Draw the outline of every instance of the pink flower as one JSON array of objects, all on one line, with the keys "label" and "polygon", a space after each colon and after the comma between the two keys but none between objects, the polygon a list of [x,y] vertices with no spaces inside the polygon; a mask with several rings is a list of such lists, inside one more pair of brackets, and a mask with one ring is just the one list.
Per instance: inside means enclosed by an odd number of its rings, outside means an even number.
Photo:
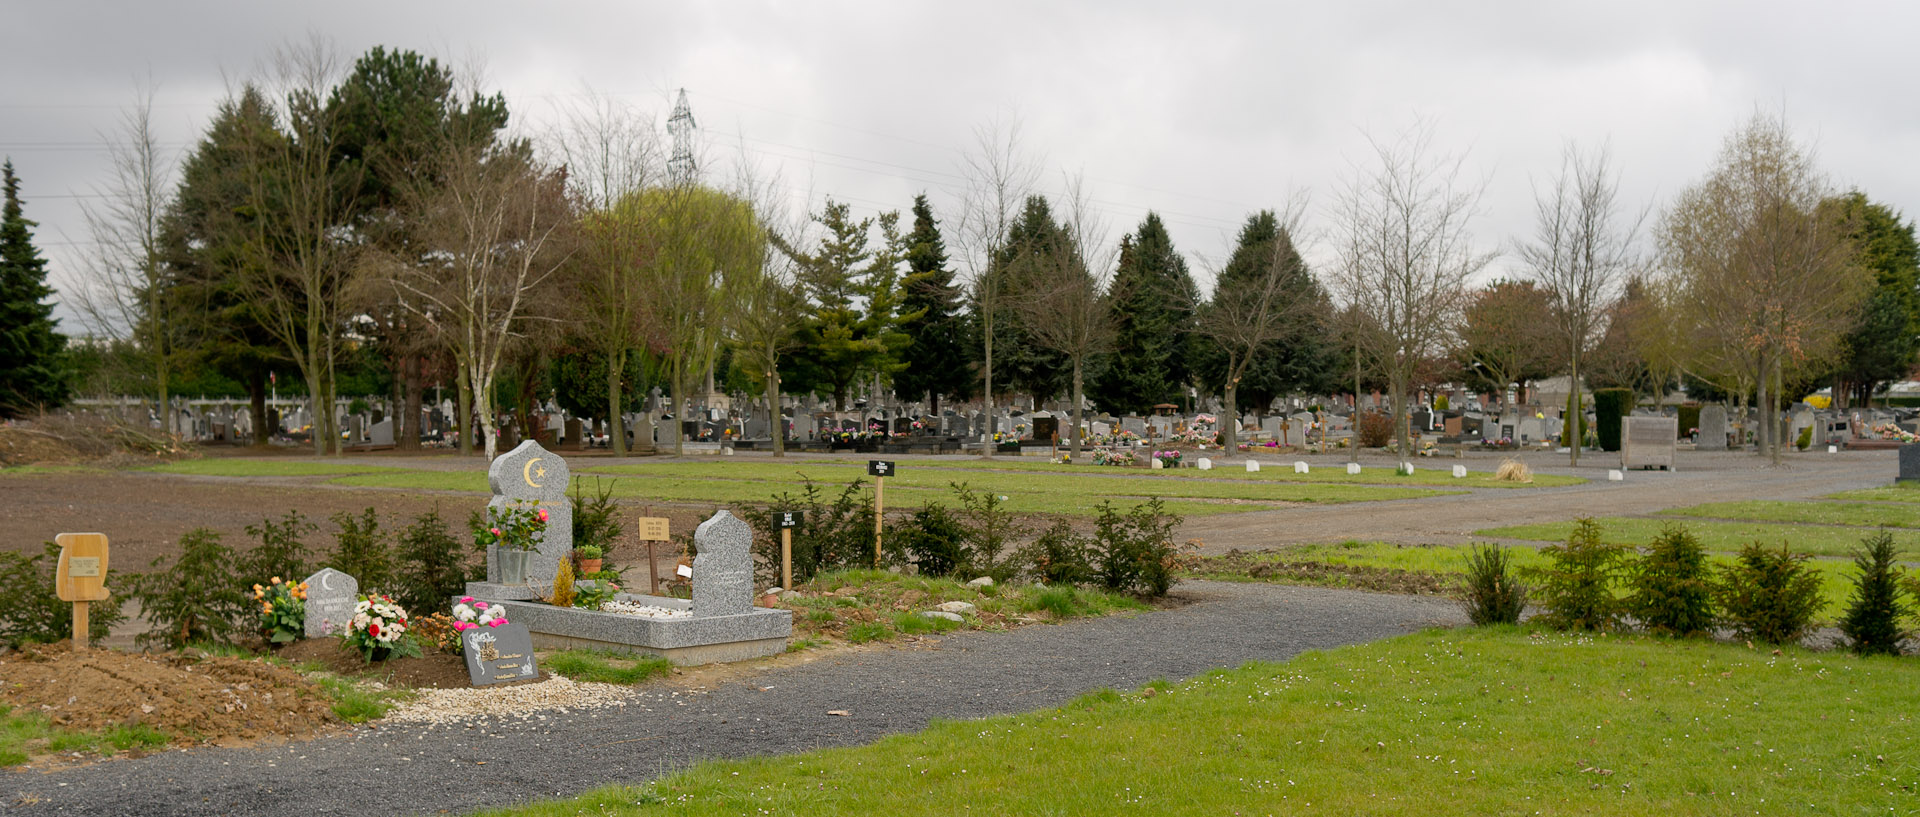
[{"label": "pink flower", "polygon": [[474,627],[475,625],[469,622],[460,621],[454,623],[452,626],[458,631],[462,631]]},{"label": "pink flower", "polygon": [[483,602],[477,602],[473,605],[476,610],[485,610],[488,606],[486,602],[482,601]]},{"label": "pink flower", "polygon": [[501,529],[494,527],[490,529],[490,533],[496,537],[500,537],[502,534]]},{"label": "pink flower", "polygon": [[503,619],[495,619],[487,622],[487,626],[491,628],[495,628],[507,622]]},{"label": "pink flower", "polygon": [[464,596],[460,598],[460,603],[467,604],[472,604],[474,601],[473,597],[469,596]]},{"label": "pink flower", "polygon": [[544,523],[548,521],[549,517],[547,510],[543,508],[537,510],[537,515],[540,521]]}]

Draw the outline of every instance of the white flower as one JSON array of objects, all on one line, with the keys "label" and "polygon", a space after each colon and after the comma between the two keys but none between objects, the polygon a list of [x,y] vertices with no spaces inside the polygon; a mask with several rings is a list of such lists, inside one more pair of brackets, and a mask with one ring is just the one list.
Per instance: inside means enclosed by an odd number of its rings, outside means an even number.
[{"label": "white flower", "polygon": [[465,622],[470,622],[474,620],[475,612],[469,605],[463,604],[458,604],[453,609],[453,614],[456,619]]},{"label": "white flower", "polygon": [[356,605],[354,609],[356,613],[365,613],[371,608],[371,602],[362,598]]}]

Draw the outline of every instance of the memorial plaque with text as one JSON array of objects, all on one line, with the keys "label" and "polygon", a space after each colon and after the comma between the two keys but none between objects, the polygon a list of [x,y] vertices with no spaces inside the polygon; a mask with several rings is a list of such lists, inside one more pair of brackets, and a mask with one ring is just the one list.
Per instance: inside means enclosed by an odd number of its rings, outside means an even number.
[{"label": "memorial plaque with text", "polygon": [[472,686],[482,686],[509,682],[535,680],[539,678],[529,631],[524,625],[509,623],[494,627],[480,626],[462,632],[462,641]]}]

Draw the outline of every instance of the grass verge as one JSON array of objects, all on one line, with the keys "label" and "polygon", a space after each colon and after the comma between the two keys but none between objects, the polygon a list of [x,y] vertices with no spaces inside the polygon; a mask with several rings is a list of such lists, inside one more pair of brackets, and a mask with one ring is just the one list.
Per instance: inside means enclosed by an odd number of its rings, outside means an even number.
[{"label": "grass verge", "polygon": [[[1004,585],[975,588],[951,579],[925,577],[870,570],[851,570],[822,574],[781,599],[781,606],[794,611],[795,642],[831,643],[837,641],[858,644],[959,629],[1001,630],[1022,625],[1150,609],[1147,605],[1128,596],[1083,588]],[[956,600],[974,605],[974,610],[963,614],[963,622],[926,617],[919,614]]]},{"label": "grass verge", "polygon": [[541,665],[549,671],[579,682],[592,682],[625,685],[633,685],[669,673],[673,667],[669,660],[655,656],[636,656],[604,651],[572,649],[551,653],[541,659]]},{"label": "grass verge", "polygon": [[109,757],[119,752],[162,748],[170,742],[170,736],[143,724],[121,725],[100,731],[79,731],[59,727],[39,712],[15,712],[12,707],[0,705],[0,767],[24,764],[34,756],[49,753],[95,753]]},{"label": "grass verge", "polygon": [[1897,483],[1893,486],[1844,492],[1829,495],[1824,498],[1838,500],[1920,503],[1920,483]]},{"label": "grass verge", "polygon": [[1515,627],[1426,632],[1333,651],[1305,653],[1284,664],[1255,663],[1176,684],[1152,684],[1133,694],[1099,690],[1056,709],[980,720],[937,722],[922,732],[885,738],[868,745],[785,756],[705,763],[647,786],[604,788],[570,799],[484,813],[496,817],[556,817],[579,814],[951,815],[956,802],[985,814],[1562,814],[1906,813],[1920,801],[1920,729],[1907,702],[1920,678],[1920,662],[1782,650],[1778,654],[1698,641],[1530,634]]},{"label": "grass verge", "polygon": [[1659,515],[1738,520],[1747,520],[1861,527],[1920,528],[1920,504],[1886,504],[1859,502],[1821,501],[1797,502],[1766,501],[1744,501],[1738,502],[1713,503],[1661,511]]},{"label": "grass verge", "polygon": [[309,673],[309,679],[315,682],[333,702],[332,711],[346,723],[357,724],[382,718],[395,706],[412,698],[414,693],[403,689],[385,688],[376,688],[368,684],[326,673]]},{"label": "grass verge", "polygon": [[[1795,551],[1824,556],[1847,556],[1867,537],[1877,532],[1870,528],[1737,521],[1689,520],[1684,524],[1708,551],[1734,552],[1753,542],[1776,547],[1784,541]],[[1626,517],[1610,517],[1596,520],[1601,525],[1604,542],[1639,546],[1651,541],[1665,526],[1674,524],[1673,520]],[[1479,536],[1551,542],[1564,542],[1576,524],[1570,521],[1483,529],[1474,533]],[[1920,552],[1920,532],[1892,531],[1896,545],[1908,553]]]}]

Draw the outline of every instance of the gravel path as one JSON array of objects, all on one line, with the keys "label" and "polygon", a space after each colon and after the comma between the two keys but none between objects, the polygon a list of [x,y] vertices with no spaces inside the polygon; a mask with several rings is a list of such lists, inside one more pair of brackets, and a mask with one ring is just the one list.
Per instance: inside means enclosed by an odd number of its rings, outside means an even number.
[{"label": "gravel path", "polygon": [[930,648],[857,651],[740,678],[707,691],[645,686],[625,709],[467,726],[389,726],[275,748],[177,751],[53,773],[8,772],[0,792],[10,814],[175,815],[468,813],[478,808],[574,794],[606,783],[646,781],[703,759],[780,753],[867,743],[887,734],[919,730],[933,718],[972,718],[1055,706],[1096,687],[1130,689],[1157,678],[1178,679],[1256,659],[1283,660],[1301,651],[1363,642],[1464,619],[1444,600],[1274,585],[1187,582],[1175,589],[1193,603],[1167,610],[996,633],[953,634]]}]

